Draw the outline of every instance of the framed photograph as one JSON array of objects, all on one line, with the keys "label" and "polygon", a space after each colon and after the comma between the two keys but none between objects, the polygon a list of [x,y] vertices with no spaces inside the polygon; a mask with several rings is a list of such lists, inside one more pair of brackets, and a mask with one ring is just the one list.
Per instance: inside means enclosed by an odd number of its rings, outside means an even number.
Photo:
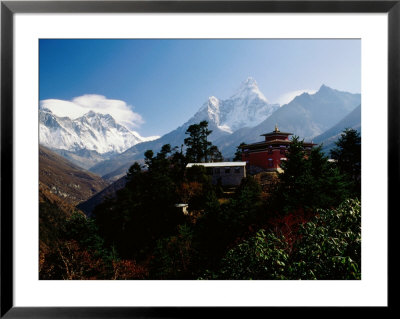
[{"label": "framed photograph", "polygon": [[392,304],[389,290],[389,218],[398,207],[394,199],[399,186],[400,1],[1,1],[1,317],[52,317],[187,317],[238,314],[245,316],[312,307],[378,307],[387,311]]}]

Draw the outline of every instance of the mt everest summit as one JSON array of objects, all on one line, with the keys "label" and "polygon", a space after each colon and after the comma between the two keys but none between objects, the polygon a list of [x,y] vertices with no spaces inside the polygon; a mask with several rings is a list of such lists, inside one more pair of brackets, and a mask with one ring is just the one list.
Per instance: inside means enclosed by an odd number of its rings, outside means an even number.
[{"label": "mt everest summit", "polygon": [[[39,110],[39,129],[40,133],[39,138],[40,144],[56,151],[60,154],[79,165],[82,166],[81,162],[74,161],[74,157],[84,154],[88,157],[98,156],[98,162],[115,154],[121,153],[134,145],[139,143],[156,139],[159,136],[151,137],[144,137],[120,124],[118,124],[112,116],[108,114],[102,114],[90,111],[82,116],[75,119],[67,117],[60,117],[51,112],[48,108],[41,107]],[[65,155],[70,153],[70,157]]]}]

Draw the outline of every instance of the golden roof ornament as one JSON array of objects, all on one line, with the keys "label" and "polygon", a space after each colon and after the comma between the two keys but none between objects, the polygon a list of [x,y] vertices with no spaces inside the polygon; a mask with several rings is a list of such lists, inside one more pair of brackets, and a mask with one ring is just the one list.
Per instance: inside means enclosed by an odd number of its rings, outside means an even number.
[{"label": "golden roof ornament", "polygon": [[278,128],[277,124],[275,124],[275,132],[280,132]]}]

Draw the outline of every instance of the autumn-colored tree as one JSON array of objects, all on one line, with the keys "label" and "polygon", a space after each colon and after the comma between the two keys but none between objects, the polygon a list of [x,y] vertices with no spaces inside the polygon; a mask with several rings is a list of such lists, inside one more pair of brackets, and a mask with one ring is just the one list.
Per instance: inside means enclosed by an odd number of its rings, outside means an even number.
[{"label": "autumn-colored tree", "polygon": [[134,260],[116,260],[118,261],[113,261],[113,271],[114,271],[113,275],[111,279],[116,280],[127,280],[142,279],[146,279],[148,276],[148,271],[146,267],[138,265]]}]

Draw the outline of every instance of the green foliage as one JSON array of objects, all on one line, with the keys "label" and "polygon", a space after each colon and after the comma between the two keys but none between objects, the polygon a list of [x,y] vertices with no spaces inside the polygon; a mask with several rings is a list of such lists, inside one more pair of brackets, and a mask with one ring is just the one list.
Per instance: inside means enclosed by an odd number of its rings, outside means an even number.
[{"label": "green foliage", "polygon": [[213,132],[208,129],[208,121],[203,121],[198,124],[194,124],[189,126],[185,134],[189,134],[189,137],[185,138],[184,142],[187,147],[186,152],[186,156],[189,162],[194,162],[198,163],[212,161],[223,161],[222,155],[219,151],[217,147],[207,140],[208,136]]},{"label": "green foliage", "polygon": [[95,257],[100,257],[106,262],[111,262],[118,259],[118,256],[116,252],[114,246],[108,249],[105,247],[103,238],[99,234],[98,228],[93,219],[88,218],[81,213],[75,212],[66,221],[65,228],[64,239],[69,240],[75,240],[79,245],[82,249],[85,249],[93,253]]},{"label": "green foliage", "polygon": [[286,213],[301,208],[310,209],[317,208],[329,208],[337,205],[349,196],[348,184],[343,176],[335,166],[328,162],[328,158],[322,154],[321,147],[316,147],[307,152],[304,148],[304,143],[294,136],[288,150],[287,159],[281,165],[284,172],[279,175],[279,182],[273,193],[273,197],[274,209]]},{"label": "green foliage", "polygon": [[118,259],[116,252],[105,247],[103,239],[99,235],[98,230],[92,219],[87,218],[82,212],[75,211],[69,216],[63,217],[54,205],[52,211],[54,215],[60,217],[56,220],[47,221],[42,219],[46,214],[48,208],[45,202],[45,206],[41,204],[40,209],[41,223],[48,223],[53,226],[51,246],[43,236],[46,232],[43,233],[41,228],[40,238],[46,245],[45,252],[41,255],[39,275],[41,279],[102,279],[111,278],[113,271],[112,263]]},{"label": "green foliage", "polygon": [[[294,137],[287,154],[287,161],[281,164],[284,170],[268,202],[272,202],[273,206],[267,206],[260,184],[253,177],[246,177],[229,199],[220,197],[224,195],[221,185],[212,185],[211,178],[205,166],[196,166],[186,169],[187,162],[215,161],[222,159],[217,148],[207,141],[207,137],[211,132],[206,121],[188,127],[189,136],[185,141],[187,148],[186,156],[181,151],[166,144],[156,155],[149,149],[145,154],[145,166],[135,162],[127,172],[127,182],[125,188],[117,192],[116,198],[106,200],[94,209],[94,221],[76,213],[64,221],[61,228],[64,242],[51,255],[57,268],[57,277],[80,279],[89,277],[123,279],[147,278],[149,269],[151,279],[360,279],[361,251],[360,201],[348,200],[338,207],[350,194],[352,171],[338,159],[338,165],[330,163],[319,147],[305,151],[303,142]],[[282,236],[269,219],[274,212],[285,212],[286,221],[299,210],[306,212],[303,219],[291,219],[297,224]],[[192,216],[185,216],[174,204],[187,202]],[[47,274],[53,274],[51,269],[47,269]],[[79,269],[79,262],[86,266]]]},{"label": "green foliage", "polygon": [[341,173],[346,175],[348,179],[352,185],[352,193],[360,198],[361,194],[361,137],[359,132],[353,129],[346,129],[341,135],[338,141],[335,143],[337,147],[331,150],[330,154],[332,158],[337,160],[337,165]]},{"label": "green foliage", "polygon": [[179,201],[177,189],[183,174],[184,159],[181,153],[172,153],[171,145],[167,144],[162,147],[160,152],[156,155],[150,150],[145,153],[145,163],[148,169],[143,171],[138,163],[133,164],[128,173],[128,181],[124,189],[117,192],[117,197],[104,202],[95,208],[93,213],[100,232],[108,246],[114,245],[121,257],[126,258],[144,259],[154,247],[157,240],[170,235],[176,231],[176,226],[184,220],[184,216],[174,207]]},{"label": "green foliage", "polygon": [[300,279],[361,279],[361,206],[359,200],[347,200],[335,210],[320,210],[315,218],[301,227],[299,241],[295,244],[290,271],[292,277]]},{"label": "green foliage", "polygon": [[178,235],[171,236],[158,240],[153,256],[150,267],[151,277],[155,279],[190,279],[190,273],[189,271],[192,266],[191,262],[192,252],[192,238],[193,234],[190,226],[186,224],[178,225]]},{"label": "green foliage", "polygon": [[271,232],[267,233],[261,229],[252,237],[238,245],[234,248],[230,250],[222,260],[220,270],[213,274],[213,278],[208,274],[204,277],[212,279],[238,279],[242,280],[263,279],[286,279],[285,274],[289,256],[287,252],[287,244],[284,239],[276,236]]},{"label": "green foliage", "polygon": [[223,157],[222,154],[219,150],[217,146],[213,145],[211,145],[208,150],[207,152],[208,154],[208,160],[211,162],[221,162],[223,161]]},{"label": "green foliage", "polygon": [[328,280],[361,279],[361,221],[360,202],[356,200],[347,200],[335,210],[319,210],[317,215],[311,220],[300,227],[298,238],[292,248],[288,245],[288,241],[282,236],[278,236],[272,231],[259,230],[255,235],[242,242],[227,252],[218,269],[210,270],[201,275],[201,279],[319,279]]},{"label": "green foliage", "polygon": [[240,186],[236,189],[232,202],[231,200],[232,211],[236,213],[238,218],[243,219],[243,223],[245,221],[249,222],[254,219],[257,211],[261,206],[261,185],[251,176],[242,179]]},{"label": "green foliage", "polygon": [[235,154],[234,155],[233,161],[242,161],[242,150],[241,146],[243,146],[247,144],[243,142],[237,147]]},{"label": "green foliage", "polygon": [[186,171],[186,177],[187,181],[192,182],[197,182],[204,185],[211,187],[211,177],[208,173],[207,175],[207,168],[201,165],[193,165],[192,167],[188,167]]},{"label": "green foliage", "polygon": [[205,203],[205,211],[202,217],[197,221],[194,231],[194,241],[193,245],[197,252],[197,259],[196,263],[202,267],[212,269],[216,267],[227,250],[228,246],[238,238],[248,231],[250,225],[254,223],[262,207],[260,195],[261,191],[260,186],[253,178],[249,177],[242,181],[242,183],[235,193],[233,199],[226,203],[221,205],[216,196],[215,192],[210,192],[206,198]]}]

